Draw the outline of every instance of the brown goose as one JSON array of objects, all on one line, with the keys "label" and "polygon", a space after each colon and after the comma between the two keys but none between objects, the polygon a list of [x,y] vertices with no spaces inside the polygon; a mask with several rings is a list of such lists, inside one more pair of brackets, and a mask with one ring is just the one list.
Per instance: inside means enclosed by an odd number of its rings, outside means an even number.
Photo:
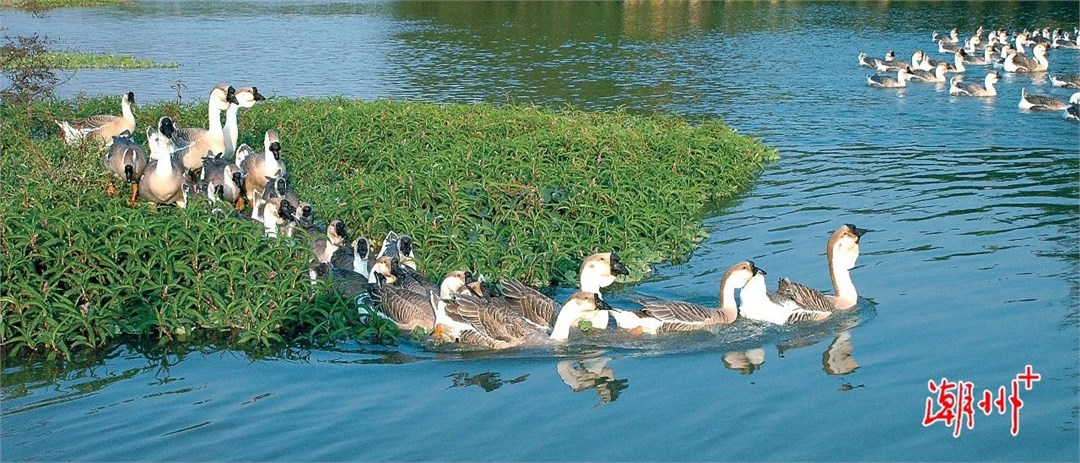
[{"label": "brown goose", "polygon": [[246,145],[242,145],[237,149],[236,162],[246,174],[245,187],[248,202],[252,205],[252,219],[258,219],[262,203],[261,198],[263,191],[266,187],[268,179],[275,176],[284,176],[286,172],[284,164],[281,160],[281,145],[276,131],[272,129],[266,131],[264,135],[264,152],[259,154]]},{"label": "brown goose", "polygon": [[139,196],[148,201],[158,204],[174,204],[182,208],[186,206],[185,171],[183,165],[172,155],[174,148],[173,140],[159,132],[153,127],[147,127],[147,137],[151,150],[151,159],[148,163],[139,182],[138,192]]},{"label": "brown goose", "polygon": [[121,106],[122,116],[104,115],[97,115],[73,121],[55,121],[60,128],[65,140],[70,146],[88,138],[103,143],[110,143],[114,137],[126,131],[132,134],[136,128],[135,119],[131,107],[134,102],[134,92],[128,92],[122,95]]},{"label": "brown goose", "polygon": [[778,295],[791,300],[799,307],[806,309],[828,311],[852,309],[857,303],[857,292],[850,276],[850,271],[855,265],[860,251],[859,246],[861,237],[868,231],[851,224],[843,224],[833,233],[827,243],[827,259],[834,295],[825,295],[816,290],[783,278],[779,281]]},{"label": "brown goose", "polygon": [[[125,131],[113,137],[113,141],[103,158],[103,163],[107,170],[113,173],[115,177],[123,179],[130,183],[132,188],[129,204],[134,205],[137,195],[139,182],[148,162],[147,156],[142,147],[133,141],[131,132]],[[115,193],[115,187],[111,181],[109,185],[110,195]]]},{"label": "brown goose", "polygon": [[[171,137],[175,142],[178,156],[182,159],[184,167],[193,172],[201,168],[203,159],[208,151],[215,155],[225,152],[225,146],[223,129],[221,121],[221,113],[229,108],[231,104],[237,104],[236,92],[233,87],[221,84],[211,90],[208,100],[208,129],[191,127],[187,128],[180,128],[174,127]],[[166,129],[159,127],[159,131],[167,133]]]},{"label": "brown goose", "polygon": [[[528,320],[538,326],[547,328],[553,326],[558,306],[554,300],[517,280],[510,278],[501,280],[506,300]],[[579,270],[579,290],[591,293],[601,294],[601,289],[610,285],[615,281],[617,275],[626,275],[628,271],[615,252],[593,254],[584,260]],[[601,314],[593,313],[594,319],[589,320],[595,328],[606,328],[609,315],[605,312]]]}]

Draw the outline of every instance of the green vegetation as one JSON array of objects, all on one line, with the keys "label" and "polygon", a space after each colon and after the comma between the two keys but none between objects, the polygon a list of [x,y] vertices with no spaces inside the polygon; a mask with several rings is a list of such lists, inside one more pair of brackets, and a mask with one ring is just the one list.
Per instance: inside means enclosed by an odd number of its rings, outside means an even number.
[{"label": "green vegetation", "polygon": [[[617,250],[637,281],[654,262],[685,257],[705,234],[699,222],[706,208],[743,190],[776,152],[711,120],[693,124],[676,117],[543,109],[522,106],[450,105],[333,99],[273,99],[241,113],[241,140],[260,149],[264,129],[278,128],[291,179],[301,198],[314,203],[318,220],[344,219],[352,233],[379,239],[389,230],[412,234],[419,245],[421,270],[435,276],[456,268],[471,268],[490,276],[511,275],[532,283],[574,284],[581,258],[596,251]],[[102,347],[122,335],[148,335],[164,340],[214,332],[244,347],[295,341],[326,342],[348,337],[384,339],[397,333],[377,318],[361,323],[352,302],[308,281],[306,261],[312,256],[301,233],[294,241],[265,239],[255,224],[215,214],[201,201],[184,210],[140,204],[131,209],[122,197],[108,197],[104,191],[109,178],[101,166],[99,149],[88,145],[70,148],[58,138],[53,120],[119,112],[116,96],[82,101],[0,105],[0,273],[0,346],[11,355],[33,352],[68,355],[73,349]],[[140,135],[163,114],[195,126],[205,119],[205,103],[197,105],[162,104],[136,107]]]},{"label": "green vegetation", "polygon": [[130,55],[105,54],[59,51],[49,51],[32,59],[24,59],[12,60],[4,63],[3,69],[18,69],[41,64],[50,68],[69,69],[86,69],[99,68],[122,69],[169,68],[174,68],[180,66],[176,63],[170,62],[163,63],[145,59],[138,59]]}]

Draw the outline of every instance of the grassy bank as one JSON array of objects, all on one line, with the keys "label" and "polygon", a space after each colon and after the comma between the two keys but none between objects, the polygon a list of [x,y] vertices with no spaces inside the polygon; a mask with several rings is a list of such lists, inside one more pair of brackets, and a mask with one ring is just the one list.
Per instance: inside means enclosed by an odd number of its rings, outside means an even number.
[{"label": "grassy bank", "polygon": [[[352,232],[379,238],[390,229],[413,234],[420,246],[422,271],[436,276],[455,268],[471,268],[492,276],[511,275],[535,284],[554,283],[574,285],[581,258],[595,251],[615,249],[631,269],[631,280],[640,279],[653,263],[686,256],[705,234],[699,223],[706,205],[731,197],[746,186],[776,152],[711,120],[692,125],[677,117],[547,110],[521,106],[447,105],[339,99],[273,99],[241,113],[241,141],[261,148],[262,131],[273,126],[281,133],[284,158],[300,197],[314,203],[319,220],[344,219]],[[124,333],[176,338],[198,330],[226,333],[242,344],[374,336],[389,329],[359,324],[354,307],[322,286],[314,290],[307,281],[305,261],[311,256],[305,245],[263,239],[257,226],[216,216],[197,203],[185,211],[139,204],[135,209],[103,192],[107,180],[98,151],[88,146],[69,148],[58,138],[52,120],[118,112],[117,97],[101,97],[80,103],[60,102],[0,106],[0,213],[2,346],[11,353],[35,350],[65,352],[76,347],[97,347]],[[205,106],[158,105],[136,107],[140,134],[162,114],[195,126],[205,121]]]},{"label": "grassy bank", "polygon": [[4,63],[4,69],[14,69],[43,64],[48,67],[62,69],[95,69],[99,68],[122,69],[171,68],[175,68],[179,66],[176,62],[161,62],[145,59],[139,59],[129,55],[105,54],[59,51],[50,51],[30,59],[17,59]]}]

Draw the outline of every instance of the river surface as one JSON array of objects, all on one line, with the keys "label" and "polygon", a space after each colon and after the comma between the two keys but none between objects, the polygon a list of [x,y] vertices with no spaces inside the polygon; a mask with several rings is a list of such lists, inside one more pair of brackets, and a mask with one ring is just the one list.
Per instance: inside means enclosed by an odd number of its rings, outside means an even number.
[{"label": "river surface", "polygon": [[[214,84],[257,85],[266,96],[348,96],[450,102],[501,101],[715,117],[780,149],[781,160],[766,167],[757,184],[706,221],[710,237],[683,263],[662,265],[642,284],[613,288],[607,299],[618,307],[641,295],[715,304],[718,276],[732,263],[749,257],[768,270],[771,285],[779,275],[827,289],[824,242],[841,222],[869,228],[853,278],[861,296],[859,310],[819,326],[777,329],[745,322],[720,333],[645,339],[614,333],[584,333],[571,347],[475,355],[430,352],[407,343],[388,348],[342,343],[336,350],[291,350],[264,359],[213,346],[165,352],[123,344],[86,365],[4,363],[0,461],[261,460],[971,460],[1078,461],[1078,383],[1078,326],[1080,129],[1056,113],[1031,113],[1017,108],[1021,89],[1066,100],[1073,91],[1051,87],[1047,74],[1003,76],[996,99],[950,98],[944,85],[916,84],[902,91],[869,89],[855,56],[862,50],[876,57],[893,48],[902,59],[918,47],[937,53],[930,34],[957,26],[965,37],[978,27],[1075,27],[1080,20],[1076,3],[965,2],[625,2],[136,2],[129,6],[56,10],[41,19],[10,11],[0,12],[3,35],[42,33],[57,41],[57,47],[179,62],[179,69],[78,71],[60,88],[59,97],[134,91],[142,101],[175,99],[171,84],[182,78],[185,98],[198,98]],[[1011,385],[1027,364],[1042,377],[1028,389],[1020,384],[1019,433],[1010,435],[1011,411],[974,411],[958,438],[944,422],[924,426],[930,380],[971,381],[975,398]],[[1080,73],[1080,51],[1050,50],[1051,74]]]}]

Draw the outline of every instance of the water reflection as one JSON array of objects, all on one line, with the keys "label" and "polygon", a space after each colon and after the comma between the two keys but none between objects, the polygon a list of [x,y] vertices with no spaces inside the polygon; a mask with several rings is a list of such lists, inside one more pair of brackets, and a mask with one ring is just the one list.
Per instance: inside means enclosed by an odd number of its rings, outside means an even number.
[{"label": "water reflection", "polygon": [[452,379],[452,383],[448,388],[476,386],[481,388],[486,392],[491,392],[505,385],[511,385],[523,382],[528,379],[529,374],[525,374],[509,380],[504,380],[500,378],[501,374],[497,372],[485,372],[477,374],[472,374],[465,372],[457,372],[446,376]]},{"label": "water reflection", "polygon": [[[857,317],[843,318],[840,325],[832,336],[832,340],[822,354],[822,370],[829,376],[842,376],[855,371],[859,368],[859,364],[853,355],[854,346],[851,340],[851,329],[858,325],[859,321]],[[726,369],[737,371],[741,374],[748,375],[758,371],[766,361],[766,352],[762,346],[750,349],[730,351],[723,355],[722,361]],[[795,336],[776,343],[778,357],[783,358],[788,351],[804,348],[818,344],[830,335],[822,333],[820,329],[811,329],[806,331],[800,331]]]},{"label": "water reflection", "polygon": [[618,398],[621,392],[629,387],[628,379],[617,379],[614,371],[608,364],[612,361],[611,357],[603,356],[599,357],[565,360],[558,362],[556,369],[563,382],[575,392],[580,392],[591,389],[595,390],[599,396],[599,401],[593,407],[613,402]]}]

